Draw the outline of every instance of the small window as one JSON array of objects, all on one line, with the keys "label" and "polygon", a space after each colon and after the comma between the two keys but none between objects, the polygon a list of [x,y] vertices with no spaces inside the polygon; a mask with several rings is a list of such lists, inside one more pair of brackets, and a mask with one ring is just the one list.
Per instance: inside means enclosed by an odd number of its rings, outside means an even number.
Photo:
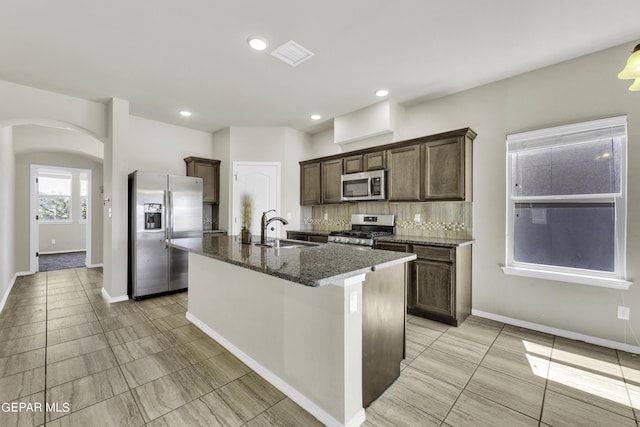
[{"label": "small window", "polygon": [[71,216],[72,174],[67,172],[49,171],[40,171],[38,178],[38,210],[39,220],[45,222],[71,222]]},{"label": "small window", "polygon": [[630,284],[626,279],[626,116],[605,119],[507,136],[507,241],[505,273],[626,289]]},{"label": "small window", "polygon": [[88,204],[88,188],[89,182],[87,173],[81,173],[79,177],[80,189],[80,222],[83,222],[87,220]]}]

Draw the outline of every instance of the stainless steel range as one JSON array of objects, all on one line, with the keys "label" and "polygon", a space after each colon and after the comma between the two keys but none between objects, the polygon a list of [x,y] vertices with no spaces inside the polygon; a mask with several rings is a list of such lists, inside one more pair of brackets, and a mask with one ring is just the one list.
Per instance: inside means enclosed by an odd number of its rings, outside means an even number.
[{"label": "stainless steel range", "polygon": [[329,242],[373,247],[375,238],[381,236],[395,234],[395,229],[394,225],[395,215],[381,215],[355,214],[351,216],[351,230],[335,231],[331,232],[328,238]]}]

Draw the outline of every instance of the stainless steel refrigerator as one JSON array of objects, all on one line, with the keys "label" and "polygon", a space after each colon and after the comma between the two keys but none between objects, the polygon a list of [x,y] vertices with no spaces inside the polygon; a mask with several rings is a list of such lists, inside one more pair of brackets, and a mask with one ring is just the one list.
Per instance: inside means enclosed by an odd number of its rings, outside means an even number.
[{"label": "stainless steel refrigerator", "polygon": [[195,237],[202,237],[203,183],[201,178],[135,171],[129,175],[129,204],[128,293],[130,298],[138,299],[152,295],[184,290],[188,287],[188,260],[186,252],[165,245],[166,239]]}]

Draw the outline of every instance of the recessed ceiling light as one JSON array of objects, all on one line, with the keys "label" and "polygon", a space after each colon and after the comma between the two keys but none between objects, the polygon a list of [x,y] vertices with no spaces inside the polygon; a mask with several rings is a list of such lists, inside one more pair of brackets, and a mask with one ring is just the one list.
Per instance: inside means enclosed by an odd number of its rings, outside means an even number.
[{"label": "recessed ceiling light", "polygon": [[258,51],[262,51],[266,49],[268,45],[268,44],[267,40],[262,37],[258,36],[250,36],[247,40],[247,42],[251,48]]},{"label": "recessed ceiling light", "polygon": [[185,110],[180,110],[179,113],[181,116],[185,117],[189,117],[193,114],[189,111]]},{"label": "recessed ceiling light", "polygon": [[379,97],[384,97],[388,95],[389,93],[390,92],[386,89],[380,89],[375,92],[375,95]]},{"label": "recessed ceiling light", "polygon": [[321,119],[321,115],[317,114],[312,114],[311,116],[310,114],[310,119],[315,120],[319,120]]}]

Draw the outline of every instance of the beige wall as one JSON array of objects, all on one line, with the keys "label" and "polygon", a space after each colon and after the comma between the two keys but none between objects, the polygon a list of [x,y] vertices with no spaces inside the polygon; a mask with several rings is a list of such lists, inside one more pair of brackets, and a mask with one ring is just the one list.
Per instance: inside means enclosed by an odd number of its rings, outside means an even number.
[{"label": "beige wall", "polygon": [[[640,162],[640,93],[627,91],[630,81],[620,81],[616,77],[633,46],[625,45],[442,98],[408,106],[395,137],[401,140],[470,126],[478,135],[474,142],[473,174],[474,178],[473,231],[476,242],[473,247],[473,308],[484,312],[610,341],[636,346],[640,345],[628,332],[629,326],[640,336],[640,287],[637,283],[627,291],[506,275],[499,269],[505,259],[506,165],[505,136],[511,133],[624,114],[628,116],[628,212],[627,272],[629,280],[640,280],[640,227],[636,219],[640,214],[640,171],[632,166]],[[337,151],[326,132],[312,137],[312,147],[307,159]],[[632,311],[627,325],[616,317],[616,307],[624,302]],[[380,144],[369,141],[372,146]]]},{"label": "beige wall", "polygon": [[13,208],[14,192],[15,194],[14,181],[15,157],[13,149],[12,127],[0,127],[0,171],[2,171],[0,178],[0,216],[0,258],[0,309],[2,308],[9,288],[13,283],[16,274],[14,243],[16,235],[15,230],[15,212]]},{"label": "beige wall", "polygon": [[[91,249],[91,259],[87,261],[90,265],[102,264],[103,260],[103,211],[101,187],[103,186],[103,164],[96,161],[84,155],[70,153],[50,152],[39,151],[34,153],[28,152],[16,155],[15,186],[16,237],[15,246],[15,251],[17,271],[24,272],[29,271],[30,221],[30,168],[31,164],[83,169],[91,170]],[[41,231],[41,238],[54,238],[63,245],[66,238],[69,245],[78,242],[78,236],[65,236],[59,231],[46,231]],[[59,225],[51,225],[50,227],[62,227]],[[46,247],[39,250],[46,252]]]}]

